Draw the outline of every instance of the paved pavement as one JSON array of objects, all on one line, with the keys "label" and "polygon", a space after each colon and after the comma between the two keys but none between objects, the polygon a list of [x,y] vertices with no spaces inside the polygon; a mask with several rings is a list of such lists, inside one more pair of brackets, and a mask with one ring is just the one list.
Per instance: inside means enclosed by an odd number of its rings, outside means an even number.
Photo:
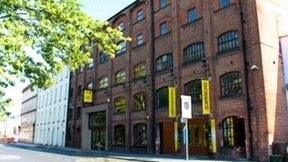
[{"label": "paved pavement", "polygon": [[[164,162],[183,162],[186,161],[181,158],[183,157],[164,157],[150,156],[130,154],[126,154],[102,152],[96,152],[77,150],[79,149],[62,148],[50,147],[38,145],[20,144],[14,144],[12,145],[0,145],[0,162],[16,162],[20,161],[23,162],[103,162],[139,162],[137,161],[146,162],[157,162],[155,161]],[[207,162],[214,162],[217,160],[213,160],[194,158],[190,158],[189,161],[198,162],[202,161]],[[217,161],[220,162],[222,161]]]}]

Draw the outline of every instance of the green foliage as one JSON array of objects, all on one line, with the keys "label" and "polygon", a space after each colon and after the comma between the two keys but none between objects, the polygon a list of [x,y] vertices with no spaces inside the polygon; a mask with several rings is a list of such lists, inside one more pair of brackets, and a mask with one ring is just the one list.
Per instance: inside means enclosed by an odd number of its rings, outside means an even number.
[{"label": "green foliage", "polygon": [[[85,14],[81,9],[78,0],[1,0],[0,7],[0,92],[3,93],[3,89],[13,84],[16,78],[22,80],[28,80],[35,86],[42,88],[46,88],[53,84],[53,77],[57,75],[62,69],[64,65],[70,65],[73,70],[77,69],[91,62],[91,53],[97,48],[113,57],[118,49],[117,43],[129,40],[117,29],[111,28],[108,23],[95,20]],[[33,49],[38,54],[29,54]]]}]

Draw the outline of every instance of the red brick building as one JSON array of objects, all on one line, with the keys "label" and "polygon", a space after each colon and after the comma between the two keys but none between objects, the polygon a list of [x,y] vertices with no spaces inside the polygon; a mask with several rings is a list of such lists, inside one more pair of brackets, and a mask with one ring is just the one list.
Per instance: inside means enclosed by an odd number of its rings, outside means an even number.
[{"label": "red brick building", "polygon": [[[281,53],[279,49],[279,38],[288,33],[284,25],[288,4],[283,0],[145,0],[137,0],[108,20],[115,27],[120,27],[126,35],[132,38],[132,42],[120,43],[121,49],[112,61],[103,52],[97,51],[93,54],[94,64],[80,70],[74,74],[71,80],[71,92],[68,131],[67,145],[89,150],[94,149],[133,152],[169,154],[181,154],[183,151],[180,116],[175,119],[168,117],[168,87],[173,86],[177,88],[177,101],[181,94],[192,95],[193,117],[189,122],[189,150],[192,155],[215,155],[216,158],[221,156],[251,158],[262,161],[268,160],[273,151],[283,151],[288,141],[288,115]],[[201,79],[210,79],[212,94],[212,114],[207,116],[202,114],[202,94]],[[216,120],[217,153],[211,153],[211,135],[210,122],[211,118]],[[83,102],[84,89],[93,89],[93,103],[88,104]],[[180,101],[176,107],[180,115]],[[175,122],[179,125],[177,129]]]}]

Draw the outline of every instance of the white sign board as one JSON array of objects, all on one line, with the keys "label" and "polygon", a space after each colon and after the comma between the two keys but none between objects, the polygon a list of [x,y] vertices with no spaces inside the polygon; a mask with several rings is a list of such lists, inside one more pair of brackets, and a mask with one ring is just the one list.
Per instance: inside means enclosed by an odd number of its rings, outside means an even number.
[{"label": "white sign board", "polygon": [[181,95],[181,102],[182,114],[182,118],[184,118],[188,119],[192,118],[192,109],[191,96],[187,96]]}]

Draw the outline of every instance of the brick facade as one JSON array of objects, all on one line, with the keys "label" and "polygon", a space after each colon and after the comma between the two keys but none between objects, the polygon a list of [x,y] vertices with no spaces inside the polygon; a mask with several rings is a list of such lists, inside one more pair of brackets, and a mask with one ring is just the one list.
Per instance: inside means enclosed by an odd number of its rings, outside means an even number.
[{"label": "brick facade", "polygon": [[[178,100],[184,92],[184,85],[193,80],[210,78],[212,85],[212,100],[213,114],[209,116],[203,116],[201,103],[193,106],[193,118],[190,122],[191,128],[198,123],[204,123],[205,130],[210,118],[216,118],[217,153],[215,157],[225,154],[223,139],[223,121],[228,117],[236,117],[244,121],[245,146],[244,150],[245,157],[257,160],[266,161],[272,153],[272,144],[288,143],[287,120],[288,115],[285,95],[283,69],[279,55],[279,37],[287,34],[284,29],[277,25],[277,21],[282,22],[277,18],[276,13],[267,10],[267,5],[278,7],[282,1],[270,0],[266,2],[259,0],[246,1],[242,0],[232,0],[228,6],[222,8],[219,0],[170,0],[166,7],[160,8],[160,0],[145,0],[134,2],[108,20],[116,28],[120,23],[125,23],[125,33],[132,38],[132,42],[128,42],[125,54],[116,57],[108,62],[100,64],[99,51],[94,52],[94,68],[85,68],[83,72],[76,72],[71,79],[71,85],[73,93],[70,99],[71,103],[71,121],[67,123],[71,133],[70,141],[67,141],[69,146],[81,147],[81,131],[81,109],[96,107],[107,103],[108,118],[107,122],[108,138],[107,144],[109,150],[154,153],[157,149],[157,132],[159,123],[163,124],[162,139],[169,139],[162,146],[162,153],[173,154],[183,152],[183,148],[175,152],[174,145],[174,128],[173,124],[175,120],[168,117],[168,108],[157,109],[156,93],[158,89],[168,86],[176,86],[178,91]],[[242,79],[242,95],[234,97],[221,97],[220,77],[231,72],[239,72]],[[238,31],[240,47],[224,54],[219,53],[217,40],[222,34],[231,31]],[[184,64],[183,50],[189,45],[198,42],[204,42],[206,60],[200,60],[191,64]],[[147,127],[148,145],[141,147],[133,146],[134,141],[133,126],[139,123],[144,123]],[[173,67],[164,72],[155,72],[157,58],[168,53],[173,53]],[[94,100],[93,104],[84,104],[81,97],[83,90],[89,82],[93,82]],[[133,97],[137,92],[146,92],[146,111],[136,111]],[[125,126],[125,145],[120,147],[115,144],[114,127],[120,124]],[[145,63],[148,71],[146,79],[135,80],[133,68],[140,63]],[[128,100],[128,107],[125,113],[115,113],[115,101],[120,95]],[[115,83],[115,76],[120,70],[125,71],[127,79],[125,84],[119,85]],[[188,23],[187,12],[196,8],[198,15],[198,20]],[[105,76],[109,77],[109,87],[105,89],[99,89],[99,80]],[[166,21],[169,27],[169,32],[164,35],[160,35],[160,25]],[[142,32],[145,44],[137,46],[135,37]],[[141,21],[137,21],[137,15],[141,9],[146,17]],[[197,154],[194,147],[191,152]],[[253,64],[258,68],[253,70]],[[180,105],[178,104],[178,112],[180,112]],[[281,7],[287,7],[285,3]]]}]

